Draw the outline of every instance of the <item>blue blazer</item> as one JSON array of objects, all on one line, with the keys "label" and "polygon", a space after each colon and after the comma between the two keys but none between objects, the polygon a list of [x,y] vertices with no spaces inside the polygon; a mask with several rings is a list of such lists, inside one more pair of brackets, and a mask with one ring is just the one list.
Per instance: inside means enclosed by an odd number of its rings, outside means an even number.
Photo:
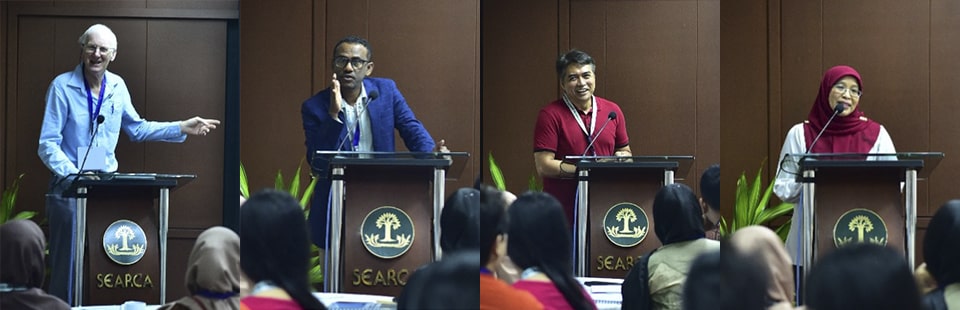
[{"label": "blue blazer", "polygon": [[[326,88],[305,101],[301,109],[305,137],[306,157],[314,171],[320,171],[321,175],[311,200],[311,209],[309,220],[313,242],[322,248],[325,247],[328,198],[330,187],[330,182],[327,176],[327,161],[312,161],[317,150],[336,150],[338,146],[348,147],[349,143],[341,144],[347,133],[343,122],[344,118],[343,111],[338,114],[340,122],[331,118],[329,112],[331,88]],[[435,146],[433,139],[409,107],[393,80],[382,78],[366,77],[363,82],[368,95],[374,92],[378,92],[378,97],[370,101],[367,106],[371,122],[373,150],[380,152],[395,152],[395,141],[394,128],[398,131],[407,149],[413,152],[432,152]]]}]

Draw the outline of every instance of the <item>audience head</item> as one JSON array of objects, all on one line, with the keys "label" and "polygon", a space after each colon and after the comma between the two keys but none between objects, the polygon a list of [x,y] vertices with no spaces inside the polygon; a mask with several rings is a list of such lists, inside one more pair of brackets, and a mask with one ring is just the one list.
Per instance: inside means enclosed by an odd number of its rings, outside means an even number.
[{"label": "audience head", "polygon": [[654,199],[653,208],[656,235],[664,245],[703,238],[705,234],[703,226],[701,209],[696,196],[688,186],[680,183],[674,183],[662,187],[657,193]]},{"label": "audience head", "polygon": [[700,180],[700,186],[702,211],[706,220],[710,223],[715,223],[719,222],[720,216],[720,164],[714,164],[707,168],[703,173]]},{"label": "audience head", "polygon": [[480,207],[480,194],[479,190],[472,188],[461,188],[452,194],[446,201],[442,210],[440,220],[440,244],[441,248],[445,254],[468,249],[479,250],[479,245],[480,223],[479,219]]},{"label": "audience head", "polygon": [[480,192],[480,210],[479,214],[480,230],[480,245],[481,263],[486,266],[496,262],[498,258],[506,255],[507,250],[506,243],[506,235],[508,227],[507,216],[502,193],[493,187],[481,185]]},{"label": "audience head", "polygon": [[929,224],[924,240],[924,257],[927,265],[927,269],[936,281],[939,287],[943,287],[947,285],[960,282],[960,200],[951,200],[944,204],[935,214]]},{"label": "audience head", "polygon": [[741,253],[755,257],[760,263],[756,266],[767,267],[767,282],[766,295],[769,300],[775,303],[783,302],[791,304],[794,300],[794,287],[792,265],[792,261],[781,239],[771,230],[764,226],[748,226],[736,231],[731,237],[729,245]]},{"label": "audience head", "polygon": [[44,256],[45,244],[45,236],[37,224],[29,220],[14,220],[0,225],[0,238],[2,242],[0,246],[0,283],[3,283],[30,288],[41,288],[43,283],[45,270]]},{"label": "audience head", "polygon": [[762,263],[755,257],[741,253],[727,244],[723,244],[720,251],[706,252],[695,259],[691,266],[683,288],[683,305],[686,310],[741,309],[766,309],[767,305],[765,289],[768,277]]},{"label": "audience head", "polygon": [[861,309],[920,309],[920,297],[910,269],[902,254],[892,249],[867,243],[862,243],[841,247],[823,256],[811,269],[806,285],[807,303],[808,308],[818,310]]},{"label": "audience head", "polygon": [[217,307],[216,303],[227,303],[239,306],[239,294],[241,277],[240,264],[240,238],[236,233],[227,228],[218,226],[209,228],[199,235],[191,252],[188,261],[187,272],[185,278],[186,286],[191,295],[207,296],[212,294],[229,297],[232,293],[232,298],[220,299],[211,299],[211,308],[217,309],[229,307]]},{"label": "audience head", "polygon": [[480,266],[480,253],[475,249],[466,249],[449,255],[444,255],[442,260],[431,264],[416,272],[417,276],[412,278],[404,288],[402,296],[398,304],[398,309],[466,309],[475,308],[480,304],[479,285],[477,278],[477,271]]},{"label": "audience head", "polygon": [[522,269],[535,268],[546,275],[563,295],[567,302],[575,309],[593,308],[589,301],[584,297],[579,284],[572,276],[571,246],[571,232],[563,208],[558,200],[546,193],[540,192],[529,192],[519,196],[509,208],[508,212],[510,220],[509,231],[508,253],[516,265]]},{"label": "audience head", "polygon": [[285,291],[304,309],[323,309],[323,305],[312,296],[308,279],[309,245],[307,228],[303,212],[298,201],[288,194],[277,190],[267,189],[252,195],[241,209],[241,266],[246,275],[254,282],[268,281]]},{"label": "audience head", "polygon": [[57,297],[44,293],[41,288],[43,283],[45,271],[44,255],[45,245],[45,238],[43,232],[37,224],[29,220],[12,220],[0,225],[0,283],[6,284],[10,290],[0,290],[0,309],[17,309],[32,310],[36,309],[49,310],[71,309],[69,305]]}]

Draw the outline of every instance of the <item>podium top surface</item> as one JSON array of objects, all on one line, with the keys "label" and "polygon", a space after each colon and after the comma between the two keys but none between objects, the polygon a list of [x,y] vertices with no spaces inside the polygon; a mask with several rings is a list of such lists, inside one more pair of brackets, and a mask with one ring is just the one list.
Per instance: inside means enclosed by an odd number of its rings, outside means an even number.
[{"label": "podium top surface", "polygon": [[900,153],[826,153],[792,154],[787,155],[797,158],[801,170],[823,168],[864,167],[879,167],[909,169],[918,171],[918,177],[925,178],[937,167],[944,157],[943,152],[904,152]]},{"label": "podium top surface", "polygon": [[81,178],[74,181],[71,184],[62,194],[65,197],[76,197],[77,193],[77,188],[86,187],[146,187],[171,188],[187,184],[198,177],[193,174],[175,174],[153,173],[127,173],[113,172],[111,173],[100,173],[88,175],[98,177],[95,179],[89,179]]},{"label": "podium top surface", "polygon": [[447,180],[457,180],[462,173],[470,156],[469,152],[370,152],[348,151],[316,151],[315,156],[311,161],[311,166],[315,169],[326,166],[364,165],[371,166],[429,166],[446,169]]},{"label": "podium top surface", "polygon": [[679,178],[687,175],[695,158],[694,156],[685,155],[681,156],[668,155],[666,156],[568,156],[564,158],[568,161],[574,161],[578,169],[603,168],[655,168],[669,170],[673,170],[675,175]]}]

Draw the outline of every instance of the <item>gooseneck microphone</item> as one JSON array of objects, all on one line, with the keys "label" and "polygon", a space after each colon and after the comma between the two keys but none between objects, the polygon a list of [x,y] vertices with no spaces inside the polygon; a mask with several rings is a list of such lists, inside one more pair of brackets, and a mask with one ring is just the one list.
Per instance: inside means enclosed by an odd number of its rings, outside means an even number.
[{"label": "gooseneck microphone", "polygon": [[347,128],[347,132],[341,142],[335,150],[337,151],[341,150],[347,140],[355,139],[359,142],[359,134],[360,130],[359,126],[360,116],[369,104],[369,103],[378,98],[379,94],[377,90],[372,90],[358,107],[355,108],[357,109],[356,116],[356,124],[355,128]]},{"label": "gooseneck microphone", "polygon": [[821,129],[820,131],[813,141],[810,146],[805,153],[809,154],[813,149],[813,148],[821,136],[832,121],[837,115],[845,110],[847,105],[844,103],[838,103],[834,108],[834,112],[828,120]]},{"label": "gooseneck microphone", "polygon": [[79,167],[78,174],[82,174],[84,166],[90,151],[92,148],[93,142],[96,136],[99,126],[104,122],[105,118],[103,115],[97,115],[96,123],[93,130],[93,134],[91,136],[90,142]]},{"label": "gooseneck microphone", "polygon": [[581,156],[586,156],[587,152],[591,149],[592,145],[594,144],[609,122],[617,117],[617,113],[615,111],[611,111],[608,115],[608,116],[607,120],[603,123],[601,127],[594,136],[590,140],[588,145],[585,149]]}]

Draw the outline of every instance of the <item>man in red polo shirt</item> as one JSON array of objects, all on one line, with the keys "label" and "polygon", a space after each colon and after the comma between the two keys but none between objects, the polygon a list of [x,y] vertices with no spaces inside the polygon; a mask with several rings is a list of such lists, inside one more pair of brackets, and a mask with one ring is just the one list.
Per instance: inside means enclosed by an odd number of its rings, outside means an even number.
[{"label": "man in red polo shirt", "polygon": [[[564,54],[557,60],[556,69],[563,94],[561,98],[550,103],[540,110],[534,133],[534,155],[537,171],[543,179],[544,191],[556,197],[563,205],[569,219],[572,224],[577,189],[576,168],[574,163],[564,161],[565,156],[578,156],[584,154],[588,156],[631,156],[625,120],[619,106],[613,102],[593,95],[596,85],[595,62],[587,53],[574,49]],[[600,131],[612,112],[616,112],[615,117]],[[587,147],[592,139],[596,140],[588,151]]]}]

